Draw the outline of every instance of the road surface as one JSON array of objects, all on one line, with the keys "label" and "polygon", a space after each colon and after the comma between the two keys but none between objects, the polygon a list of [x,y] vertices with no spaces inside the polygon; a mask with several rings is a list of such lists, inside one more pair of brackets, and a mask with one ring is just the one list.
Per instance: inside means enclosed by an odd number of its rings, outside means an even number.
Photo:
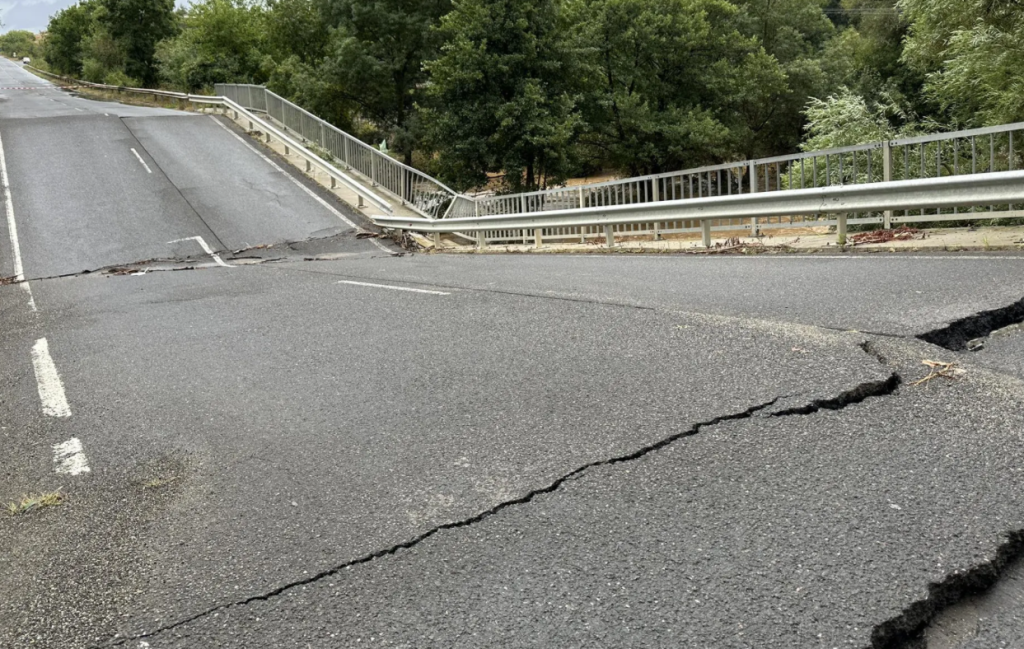
[{"label": "road surface", "polygon": [[[368,223],[216,118],[78,99],[0,61],[0,138],[9,186],[0,241],[0,276],[27,279],[0,286],[0,501],[60,490],[63,504],[0,520],[0,647],[428,647],[536,646],[823,647],[1004,647],[1021,623],[1016,567],[1024,529],[1023,336],[1013,327],[1024,292],[1024,255],[699,257],[418,255],[355,234]],[[930,378],[922,360],[955,362],[945,377]],[[968,337],[982,342],[981,351],[961,351]]]}]

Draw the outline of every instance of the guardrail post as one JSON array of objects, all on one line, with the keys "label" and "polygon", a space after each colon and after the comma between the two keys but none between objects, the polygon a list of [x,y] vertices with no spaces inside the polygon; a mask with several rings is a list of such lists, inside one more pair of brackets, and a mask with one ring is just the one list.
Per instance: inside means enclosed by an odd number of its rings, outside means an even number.
[{"label": "guardrail post", "polygon": [[441,244],[441,237],[440,232],[433,232],[432,237],[433,244],[435,249],[440,248]]},{"label": "guardrail post", "polygon": [[525,204],[525,196],[521,195],[519,200],[520,204],[520,213],[525,213],[527,212]]},{"label": "guardrail post", "polygon": [[[892,180],[892,155],[891,144],[888,140],[883,143],[883,181],[888,182]],[[891,229],[892,210],[886,210],[883,214],[883,226],[886,230]]]},{"label": "guardrail post", "polygon": [[310,173],[312,170],[312,166],[311,162],[307,159],[305,162],[305,169],[306,173]]},{"label": "guardrail post", "polygon": [[614,239],[614,233],[612,225],[605,225],[604,230],[606,242],[606,246],[609,248],[614,248],[615,244]]},{"label": "guardrail post", "polygon": [[337,185],[337,181],[335,177],[332,175],[330,179],[331,183],[331,190],[336,189]]},{"label": "guardrail post", "polygon": [[377,185],[377,155],[371,153],[371,186],[376,187]]},{"label": "guardrail post", "polygon": [[578,191],[579,208],[583,209],[584,205],[584,192],[582,187],[580,187]]},{"label": "guardrail post", "polygon": [[[749,164],[750,186],[750,193],[758,193],[757,180],[757,171],[755,161],[750,161]],[[759,230],[758,217],[752,217],[751,222],[751,236],[755,237],[759,235]]]},{"label": "guardrail post", "polygon": [[537,248],[541,247],[542,243],[542,235],[543,231],[542,228],[536,228],[534,231],[534,244]]},{"label": "guardrail post", "polygon": [[400,193],[401,203],[403,206],[406,205],[406,196],[407,178],[408,174],[407,170],[403,168],[399,168],[400,178]]},{"label": "guardrail post", "polygon": [[837,222],[837,244],[840,246],[845,246],[847,239],[847,215],[845,212],[838,214]]},{"label": "guardrail post", "polygon": [[484,249],[486,246],[486,240],[485,231],[481,230],[477,232],[477,249],[480,250]]},{"label": "guardrail post", "polygon": [[703,219],[701,221],[702,241],[705,248],[710,248],[712,243],[711,236],[711,224],[710,219]]}]

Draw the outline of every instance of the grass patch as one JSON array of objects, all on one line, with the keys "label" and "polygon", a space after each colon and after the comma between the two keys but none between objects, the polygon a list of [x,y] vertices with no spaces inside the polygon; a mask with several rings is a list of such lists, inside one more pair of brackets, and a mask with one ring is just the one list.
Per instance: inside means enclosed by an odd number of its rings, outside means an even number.
[{"label": "grass patch", "polygon": [[64,498],[59,489],[52,492],[45,492],[38,494],[25,494],[19,501],[8,503],[8,511],[10,515],[15,516],[29,513],[36,510],[59,505],[63,502]]}]

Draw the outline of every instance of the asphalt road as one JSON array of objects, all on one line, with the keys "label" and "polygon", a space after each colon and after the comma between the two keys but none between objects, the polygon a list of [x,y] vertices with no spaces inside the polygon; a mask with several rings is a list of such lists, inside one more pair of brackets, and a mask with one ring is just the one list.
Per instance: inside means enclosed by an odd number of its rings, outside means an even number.
[{"label": "asphalt road", "polygon": [[[0,520],[0,647],[618,646],[769,647],[1000,647],[1020,628],[1014,561],[1021,553],[1024,335],[1008,328],[988,338],[980,352],[953,352],[915,338],[980,312],[1004,309],[1024,297],[1024,255],[761,257],[497,256],[391,255],[343,222],[365,223],[216,119],[86,101],[33,81],[38,91],[0,90],[0,131],[26,284],[0,285],[0,502],[59,488],[63,504]],[[0,276],[14,275],[13,237],[9,219],[1,223]],[[132,267],[137,275],[83,272],[153,258],[169,262]],[[0,60],[0,85],[31,82],[15,65]],[[261,249],[262,264],[230,250],[287,241],[295,244]],[[946,376],[930,377],[922,360],[956,362]],[[983,605],[976,591],[996,584]],[[200,248],[199,235],[222,263]]]}]

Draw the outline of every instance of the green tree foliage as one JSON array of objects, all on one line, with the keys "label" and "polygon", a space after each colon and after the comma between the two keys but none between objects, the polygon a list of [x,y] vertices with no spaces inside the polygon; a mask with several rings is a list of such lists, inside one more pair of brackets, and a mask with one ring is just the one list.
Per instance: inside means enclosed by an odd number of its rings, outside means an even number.
[{"label": "green tree foliage", "polygon": [[155,54],[161,76],[173,86],[194,92],[220,82],[265,83],[264,60],[266,56],[268,32],[265,26],[266,12],[262,5],[249,3],[244,0],[204,0],[193,4],[181,15],[180,32],[174,37],[163,40],[157,45]]},{"label": "green tree foliage", "polygon": [[427,79],[423,64],[438,54],[441,35],[434,28],[451,7],[449,0],[323,0],[322,11],[332,28],[323,69],[328,79],[343,90],[350,103],[356,106],[361,114],[391,134],[392,148],[402,152],[410,163],[418,135],[414,106],[421,99],[423,86]]},{"label": "green tree foliage", "polygon": [[754,39],[742,36],[736,29],[737,8],[721,0],[582,0],[575,7],[577,49],[585,65],[583,112],[589,126],[582,138],[594,158],[630,174],[653,173],[722,159],[743,149],[740,134],[748,136],[761,125],[753,125],[746,119],[786,87],[778,62],[765,54]]},{"label": "green tree foliage", "polygon": [[939,104],[955,125],[980,125],[1013,122],[1024,119],[1024,49],[1021,45],[1024,34],[1024,5],[1006,0],[900,0],[900,5],[911,24],[902,59],[917,71],[926,74],[925,88],[929,97]]},{"label": "green tree foliage", "polygon": [[38,55],[38,49],[35,34],[29,31],[23,30],[13,30],[4,34],[0,35],[0,52],[8,56],[16,55],[18,58],[28,56],[33,58]]},{"label": "green tree foliage", "polygon": [[153,84],[157,79],[157,70],[155,56],[156,45],[160,40],[174,35],[177,28],[174,12],[174,0],[100,0],[103,11],[96,14],[97,21],[123,54],[123,71],[129,77],[140,80],[144,84]]},{"label": "green tree foliage", "polygon": [[93,13],[99,0],[87,0],[59,11],[50,19],[44,44],[44,57],[48,65],[58,73],[78,77],[82,75],[84,54],[83,49],[84,41],[91,31],[93,23]]},{"label": "green tree foliage", "polygon": [[445,43],[441,56],[426,65],[432,79],[428,90],[430,106],[424,113],[430,143],[435,147],[440,174],[460,187],[471,187],[485,182],[487,173],[504,173],[505,185],[514,190],[560,183],[573,169],[573,143],[584,124],[577,105],[578,59],[567,36],[571,27],[561,4],[555,0],[460,0],[442,21],[440,31]]},{"label": "green tree foliage", "polygon": [[750,104],[754,110],[744,115],[750,131],[744,153],[751,156],[773,154],[779,151],[790,150],[799,142],[803,123],[801,112],[809,97],[821,96],[831,89],[822,64],[821,58],[824,47],[835,34],[835,28],[824,12],[828,0],[735,0],[738,9],[737,18],[742,33],[754,37],[767,54],[776,60],[785,78],[785,83],[776,84],[770,93],[761,92],[761,100]]}]

